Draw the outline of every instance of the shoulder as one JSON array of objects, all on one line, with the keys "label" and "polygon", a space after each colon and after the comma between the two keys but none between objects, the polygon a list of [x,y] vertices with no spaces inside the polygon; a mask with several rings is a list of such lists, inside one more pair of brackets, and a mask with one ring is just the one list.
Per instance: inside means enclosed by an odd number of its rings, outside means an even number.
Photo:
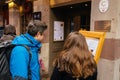
[{"label": "shoulder", "polygon": [[9,40],[13,40],[14,38],[14,36],[8,35],[3,35],[1,38],[2,41]]},{"label": "shoulder", "polygon": [[24,46],[16,45],[15,45],[12,51],[13,54],[20,54],[18,55],[23,54],[29,53],[28,52],[28,51]]},{"label": "shoulder", "polygon": [[26,48],[22,46],[14,46],[14,47],[11,53],[11,61],[15,59],[18,60],[22,61],[30,59],[29,58],[29,54]]}]

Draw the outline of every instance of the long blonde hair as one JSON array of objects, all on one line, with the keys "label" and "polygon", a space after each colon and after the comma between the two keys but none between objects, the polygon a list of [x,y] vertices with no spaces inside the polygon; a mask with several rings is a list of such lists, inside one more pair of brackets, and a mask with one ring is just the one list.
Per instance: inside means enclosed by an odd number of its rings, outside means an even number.
[{"label": "long blonde hair", "polygon": [[56,58],[54,61],[54,66],[56,66],[59,70],[60,71],[67,71],[65,72],[70,73],[74,76],[72,77],[83,77],[85,78],[92,75],[96,70],[97,66],[96,67],[96,62],[95,62],[93,57],[90,51],[89,50],[84,36],[78,32],[74,32],[70,33],[66,39],[64,44],[63,49],[60,53]]}]

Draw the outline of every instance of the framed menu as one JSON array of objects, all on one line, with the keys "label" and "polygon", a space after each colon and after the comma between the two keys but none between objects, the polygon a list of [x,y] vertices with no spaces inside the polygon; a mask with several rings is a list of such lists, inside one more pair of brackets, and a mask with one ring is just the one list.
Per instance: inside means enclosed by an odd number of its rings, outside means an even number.
[{"label": "framed menu", "polygon": [[64,39],[64,22],[62,21],[54,21],[54,41],[63,41]]},{"label": "framed menu", "polygon": [[87,44],[88,44],[88,47],[89,49],[92,53],[96,62],[98,62],[98,60],[99,60],[102,49],[104,42],[106,33],[105,32],[101,32],[89,31],[80,30],[79,32],[85,36]]}]

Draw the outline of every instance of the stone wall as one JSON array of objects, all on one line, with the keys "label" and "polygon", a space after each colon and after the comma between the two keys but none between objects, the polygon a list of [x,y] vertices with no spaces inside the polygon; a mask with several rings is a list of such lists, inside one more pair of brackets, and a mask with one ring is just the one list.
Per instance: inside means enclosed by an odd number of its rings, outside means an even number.
[{"label": "stone wall", "polygon": [[120,9],[119,4],[120,6],[120,1],[118,0],[108,0],[109,2],[109,6],[107,11],[102,13],[103,12],[100,12],[99,8],[99,4],[100,0],[92,0],[91,11],[91,31],[93,30],[94,32],[95,22],[95,21],[99,21],[110,20],[111,22],[111,28],[110,32],[106,32],[106,37],[105,41],[101,55],[98,66],[98,80],[119,80],[120,72],[119,74],[120,60],[119,62],[120,56],[119,54],[120,50],[120,44],[119,46],[120,40],[120,36],[118,34],[120,33],[119,29],[120,31]]}]

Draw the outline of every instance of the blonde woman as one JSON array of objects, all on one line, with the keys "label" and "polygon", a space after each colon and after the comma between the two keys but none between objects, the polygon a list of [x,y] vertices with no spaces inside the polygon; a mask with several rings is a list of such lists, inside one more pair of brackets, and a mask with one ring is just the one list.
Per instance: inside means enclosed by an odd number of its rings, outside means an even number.
[{"label": "blonde woman", "polygon": [[89,50],[84,36],[78,32],[71,32],[66,39],[65,43],[64,44],[63,49],[55,59],[54,62],[54,69],[50,80],[96,80],[97,76],[97,66],[95,61],[90,51]]}]

